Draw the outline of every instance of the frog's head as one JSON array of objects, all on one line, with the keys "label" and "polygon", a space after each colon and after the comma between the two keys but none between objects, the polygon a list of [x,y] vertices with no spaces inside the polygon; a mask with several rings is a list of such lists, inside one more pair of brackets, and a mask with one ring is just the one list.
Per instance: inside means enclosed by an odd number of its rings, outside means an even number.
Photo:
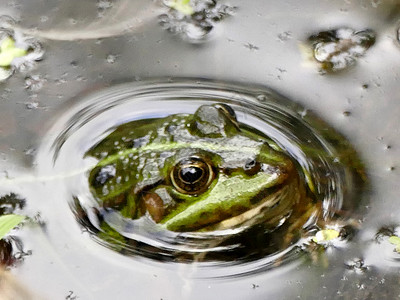
[{"label": "frog's head", "polygon": [[[293,207],[300,197],[297,173],[293,163],[288,156],[284,154],[265,136],[259,132],[240,125],[232,108],[224,104],[203,105],[192,115],[175,115],[144,124],[132,122],[128,128],[144,133],[130,138],[129,142],[119,148],[116,154],[106,157],[92,170],[89,180],[95,195],[108,207],[118,208],[125,217],[136,218],[146,215],[165,228],[172,231],[219,230],[247,226],[262,222],[275,226],[285,216],[289,215]],[[129,130],[118,129],[105,140],[104,144],[115,144],[116,132],[120,132],[118,139],[128,141],[127,137],[121,139],[121,133]],[[99,143],[97,152],[104,151],[104,147]]]}]

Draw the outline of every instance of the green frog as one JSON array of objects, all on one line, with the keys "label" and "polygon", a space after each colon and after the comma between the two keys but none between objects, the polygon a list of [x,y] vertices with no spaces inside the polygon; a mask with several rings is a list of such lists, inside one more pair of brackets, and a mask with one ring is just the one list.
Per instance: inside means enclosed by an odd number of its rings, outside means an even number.
[{"label": "green frog", "polygon": [[282,224],[284,220],[290,217],[303,215],[310,207],[311,203],[304,180],[299,173],[295,162],[266,135],[247,125],[239,123],[233,109],[225,104],[218,103],[210,105],[202,105],[192,114],[176,114],[162,118],[138,120],[121,125],[85,154],[98,159],[97,165],[90,171],[89,182],[92,193],[103,208],[117,210],[124,218],[132,219],[149,218],[166,230],[178,232],[208,231],[248,228],[256,224],[262,224],[272,229]]}]

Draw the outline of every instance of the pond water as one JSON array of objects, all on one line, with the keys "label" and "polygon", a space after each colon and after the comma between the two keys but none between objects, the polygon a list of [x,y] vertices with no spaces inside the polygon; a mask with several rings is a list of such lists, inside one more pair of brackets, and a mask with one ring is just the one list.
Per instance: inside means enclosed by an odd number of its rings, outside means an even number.
[{"label": "pond water", "polygon": [[[400,0],[297,1],[192,1],[190,6],[184,1],[130,1],[126,0],[72,1],[12,0],[0,2],[0,10],[4,16],[0,21],[0,30],[15,41],[14,59],[10,65],[3,67],[0,98],[0,196],[14,201],[14,211],[34,219],[10,233],[7,243],[12,245],[14,259],[8,271],[24,286],[45,299],[108,299],[115,296],[124,299],[267,299],[391,299],[400,298],[400,255],[388,238],[400,234],[399,184],[399,120],[398,116],[400,49]],[[342,139],[315,138],[322,147],[347,158],[346,163],[365,180],[361,189],[347,181],[332,180],[345,191],[339,193],[340,200],[331,202],[338,218],[329,219],[335,228],[351,225],[347,238],[313,249],[302,247],[300,252],[281,252],[251,261],[207,263],[194,261],[188,263],[164,262],[138,255],[123,255],[96,240],[88,229],[78,224],[71,206],[71,194],[85,193],[82,181],[87,165],[82,160],[83,154],[111,128],[131,120],[194,111],[196,105],[213,99],[234,104],[240,122],[262,129],[249,103],[258,103],[266,116],[276,104],[280,111],[289,111],[293,118],[286,122],[281,118],[266,130],[272,139],[298,159],[295,144],[285,138],[285,126],[292,126],[302,143],[304,121],[317,138],[334,129],[352,144],[343,148]],[[359,165],[357,157],[339,152],[353,147],[363,164]]]}]

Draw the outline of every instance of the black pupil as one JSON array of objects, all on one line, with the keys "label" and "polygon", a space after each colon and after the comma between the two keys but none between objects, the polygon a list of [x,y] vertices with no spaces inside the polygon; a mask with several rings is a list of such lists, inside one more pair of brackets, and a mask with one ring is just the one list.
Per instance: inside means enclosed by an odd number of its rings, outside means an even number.
[{"label": "black pupil", "polygon": [[186,183],[192,184],[201,179],[203,175],[203,171],[201,168],[194,166],[187,166],[189,167],[185,167],[180,170],[180,178]]}]

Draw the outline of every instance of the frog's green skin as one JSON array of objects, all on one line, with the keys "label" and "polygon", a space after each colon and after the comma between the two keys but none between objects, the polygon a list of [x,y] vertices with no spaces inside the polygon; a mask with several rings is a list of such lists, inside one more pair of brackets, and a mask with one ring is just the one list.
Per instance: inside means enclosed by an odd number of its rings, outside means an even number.
[{"label": "frog's green skin", "polygon": [[[179,114],[157,119],[138,120],[120,126],[85,155],[99,159],[98,163],[90,173],[89,180],[92,192],[102,206],[120,211],[124,217],[134,219],[144,216],[150,217],[163,228],[173,231],[222,230],[263,223],[275,226],[285,217],[291,214],[295,206],[304,206],[305,197],[305,188],[300,182],[295,166],[289,157],[281,152],[268,138],[259,132],[238,124],[235,114],[229,106],[220,104],[200,106],[194,114]],[[170,174],[179,174],[179,164],[185,170],[196,165],[199,160],[204,174],[210,172],[199,185],[186,184],[182,186],[181,178]]]}]

